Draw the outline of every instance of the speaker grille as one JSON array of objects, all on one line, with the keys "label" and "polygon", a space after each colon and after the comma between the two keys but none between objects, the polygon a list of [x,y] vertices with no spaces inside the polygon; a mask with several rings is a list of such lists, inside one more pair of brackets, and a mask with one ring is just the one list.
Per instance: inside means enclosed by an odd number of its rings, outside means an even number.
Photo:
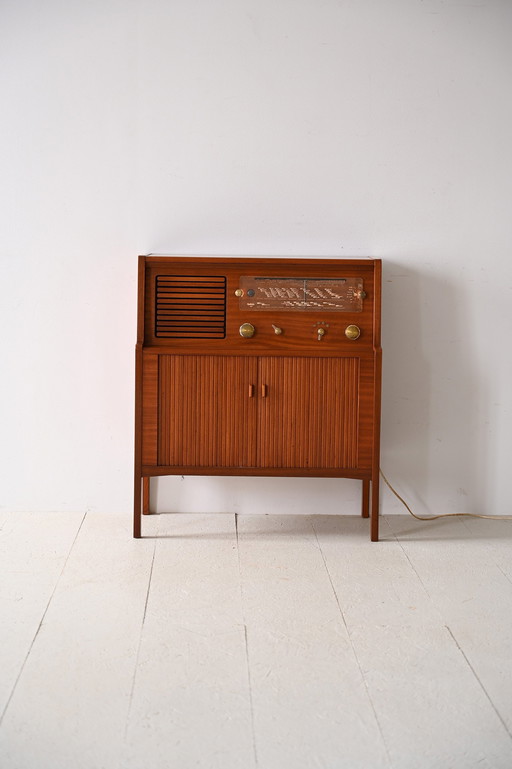
[{"label": "speaker grille", "polygon": [[224,338],[226,321],[226,278],[219,276],[166,276],[156,276],[155,336],[162,338]]}]

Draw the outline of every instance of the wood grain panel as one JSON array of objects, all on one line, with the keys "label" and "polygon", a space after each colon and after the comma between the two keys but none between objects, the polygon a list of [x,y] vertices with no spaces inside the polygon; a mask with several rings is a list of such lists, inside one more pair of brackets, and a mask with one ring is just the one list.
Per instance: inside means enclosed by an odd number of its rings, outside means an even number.
[{"label": "wood grain panel", "polygon": [[159,360],[159,425],[158,464],[186,467],[233,467],[254,466],[256,457],[255,420],[256,399],[251,396],[250,386],[256,385],[256,362],[249,358],[235,357],[160,355]]},{"label": "wood grain panel", "polygon": [[375,378],[375,360],[361,360],[360,365],[359,388],[359,434],[358,457],[358,466],[364,468],[371,469],[373,464],[374,448],[375,392],[374,394]]},{"label": "wood grain panel", "polygon": [[[187,354],[191,352],[243,354],[265,354],[271,350],[284,354],[297,355],[300,351],[316,357],[318,348],[316,323],[323,321],[330,325],[321,346],[327,347],[331,354],[358,355],[360,350],[371,350],[374,319],[374,260],[261,259],[158,257],[145,257],[145,343],[161,347],[172,346],[172,353]],[[314,282],[329,280],[360,280],[367,296],[362,303],[362,311],[332,312],[321,306],[317,311],[283,311],[276,309],[258,312],[248,308],[235,292],[247,276],[278,277],[291,280],[297,277]],[[181,302],[186,299],[173,293],[172,284],[178,277],[192,289],[194,284],[204,281],[217,291],[221,282],[226,281],[225,331],[212,335],[209,323],[220,310],[220,306],[210,304],[211,295],[205,294],[203,298],[211,312],[201,319],[196,318],[194,310],[201,309],[200,292],[192,291],[190,307],[184,308]],[[256,328],[256,335],[250,340],[241,339],[238,328],[245,322],[251,322]],[[355,342],[347,340],[344,331],[348,324],[357,324],[361,329],[361,337]],[[187,322],[205,333],[195,333],[192,328],[187,330],[181,325],[171,333],[170,328],[175,321]],[[276,336],[271,323],[276,323],[283,327],[283,334]],[[167,281],[168,295],[164,292]]]},{"label": "wood grain panel", "polygon": [[260,403],[258,466],[270,468],[300,467],[305,468],[356,468],[358,456],[358,430],[359,408],[358,396],[359,374],[359,361],[356,357],[347,359],[287,357],[281,358],[260,358],[260,374],[261,384],[266,386],[267,396]]},{"label": "wood grain panel", "polygon": [[158,381],[158,356],[145,354],[143,358],[142,389],[142,464],[147,465],[156,465],[157,461],[157,433],[158,397],[157,391]]}]

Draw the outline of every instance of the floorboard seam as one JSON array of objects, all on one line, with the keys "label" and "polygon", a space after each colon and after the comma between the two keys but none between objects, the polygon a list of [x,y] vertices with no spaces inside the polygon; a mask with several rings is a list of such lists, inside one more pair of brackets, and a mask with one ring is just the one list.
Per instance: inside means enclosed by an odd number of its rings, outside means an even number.
[{"label": "floorboard seam", "polygon": [[445,627],[475,678],[480,686],[491,706],[507,733],[510,739],[512,740],[512,735],[504,719],[493,702],[485,687],[464,651],[458,642],[451,629],[447,624]]},{"label": "floorboard seam", "polygon": [[399,546],[402,552],[405,557],[423,589],[431,602],[433,603],[432,598],[419,573],[412,562],[407,552],[402,543],[396,534],[392,532],[392,535]]},{"label": "floorboard seam", "polygon": [[74,538],[71,544],[59,575],[56,581],[41,618],[38,626],[22,664],[4,708],[0,716],[0,725],[2,724],[24,670],[27,662],[37,638],[40,632],[51,603],[64,572],[87,515],[87,510],[83,515]]},{"label": "floorboard seam", "polygon": [[133,674],[129,701],[126,718],[125,731],[125,740],[126,740],[131,712],[135,688],[141,650],[142,644],[143,633],[149,599],[154,566],[158,538],[155,535],[151,565],[149,574],[146,594],[143,615],[141,623],[139,638]]},{"label": "floorboard seam", "polygon": [[341,606],[327,563],[325,556],[323,552],[313,520],[312,519],[311,523],[319,551],[321,555],[330,585],[347,634],[354,658],[358,667],[366,692],[383,744],[389,766],[392,765],[390,754],[379,718],[370,693],[369,687],[352,639],[344,613]]},{"label": "floorboard seam", "polygon": [[258,759],[256,741],[255,725],[251,675],[249,655],[248,632],[245,615],[242,576],[241,559],[240,555],[238,521],[238,515],[236,512],[234,516],[235,522],[235,528],[239,573],[240,595],[242,619],[243,623],[247,672],[249,691],[249,696],[251,720],[251,725],[253,744],[253,750],[255,763],[255,767],[258,767]]},{"label": "floorboard seam", "polygon": [[495,565],[501,573],[507,580],[509,582],[512,584],[512,580],[508,574],[504,571],[498,563],[495,563]]}]

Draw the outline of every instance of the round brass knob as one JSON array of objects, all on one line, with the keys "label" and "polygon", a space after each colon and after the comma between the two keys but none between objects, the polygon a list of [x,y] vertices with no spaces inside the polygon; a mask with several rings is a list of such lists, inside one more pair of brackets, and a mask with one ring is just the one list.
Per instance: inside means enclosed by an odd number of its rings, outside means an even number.
[{"label": "round brass knob", "polygon": [[360,328],[356,325],[350,324],[352,325],[347,326],[345,330],[345,334],[348,339],[354,340],[358,339],[361,333],[361,332]]},{"label": "round brass knob", "polygon": [[236,289],[234,293],[236,297],[241,297],[245,294],[244,293],[243,289],[239,288],[237,289]]},{"label": "round brass knob", "polygon": [[240,335],[245,338],[250,338],[254,335],[255,331],[255,327],[250,323],[244,323],[240,326],[239,331]]}]

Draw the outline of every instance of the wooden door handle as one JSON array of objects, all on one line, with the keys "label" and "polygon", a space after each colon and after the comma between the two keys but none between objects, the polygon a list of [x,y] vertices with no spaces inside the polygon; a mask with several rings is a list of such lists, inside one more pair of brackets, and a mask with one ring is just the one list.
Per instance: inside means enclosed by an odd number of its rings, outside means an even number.
[{"label": "wooden door handle", "polygon": [[254,396],[254,389],[255,389],[253,384],[250,384],[249,387],[249,398],[253,398]]},{"label": "wooden door handle", "polygon": [[262,384],[261,387],[261,394],[262,398],[266,398],[267,396],[267,386],[266,384]]}]

